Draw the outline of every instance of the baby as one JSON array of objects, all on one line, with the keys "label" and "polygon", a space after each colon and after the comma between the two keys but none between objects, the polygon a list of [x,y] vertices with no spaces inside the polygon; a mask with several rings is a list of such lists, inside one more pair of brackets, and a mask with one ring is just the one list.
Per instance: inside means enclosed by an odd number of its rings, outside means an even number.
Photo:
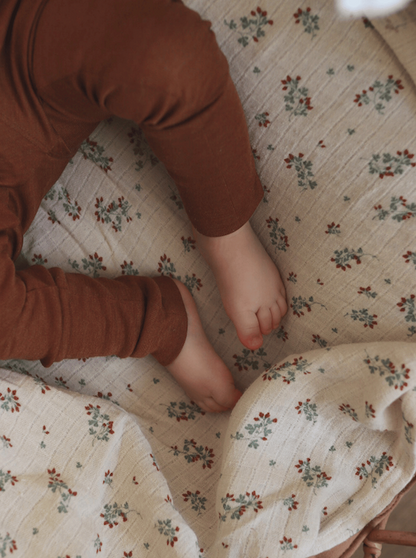
[{"label": "baby", "polygon": [[242,343],[252,351],[262,346],[262,337],[277,328],[287,309],[284,287],[278,271],[250,227],[249,220],[264,194],[255,170],[244,113],[229,72],[228,64],[217,44],[209,23],[177,0],[109,0],[104,3],[100,0],[2,0],[0,7],[0,231],[0,359],[20,358],[40,361],[46,366],[63,359],[113,355],[138,358],[151,354],[174,376],[190,398],[204,410],[216,412],[232,408],[240,397],[228,368],[215,352],[204,332],[192,297],[183,283],[167,277],[139,277],[95,278],[37,265],[18,271],[14,265],[28,229],[46,192],[52,187],[85,138],[94,131],[100,121],[113,116],[132,120],[141,127],[149,144],[175,182],[193,227],[198,247],[214,273],[225,309],[233,322]]}]

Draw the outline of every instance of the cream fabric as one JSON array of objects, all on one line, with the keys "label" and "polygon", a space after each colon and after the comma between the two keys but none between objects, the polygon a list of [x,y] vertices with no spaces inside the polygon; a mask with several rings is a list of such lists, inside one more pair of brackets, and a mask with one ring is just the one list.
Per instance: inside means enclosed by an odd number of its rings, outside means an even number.
[{"label": "cream fabric", "polygon": [[46,370],[38,362],[3,361],[0,376],[0,555],[32,558],[105,556],[219,558],[307,557],[343,542],[378,514],[415,475],[415,400],[416,190],[415,61],[413,7],[383,21],[342,21],[332,1],[317,1],[309,4],[267,1],[258,8],[245,0],[238,2],[191,0],[188,4],[211,21],[243,103],[259,175],[266,194],[251,222],[282,274],[290,308],[278,331],[266,339],[262,350],[251,353],[242,347],[224,311],[211,272],[194,248],[192,233],[173,184],[133,123],[115,119],[103,122],[81,148],[45,200],[26,237],[19,267],[36,262],[78,273],[115,277],[121,273],[170,274],[183,280],[192,291],[208,335],[245,393],[232,414],[208,415],[194,407],[168,373],[153,360],[105,358],[57,363]]},{"label": "cream fabric", "polygon": [[402,9],[408,5],[410,0],[338,0],[337,3],[340,13],[344,15],[357,17],[358,16],[386,16],[394,13]]}]

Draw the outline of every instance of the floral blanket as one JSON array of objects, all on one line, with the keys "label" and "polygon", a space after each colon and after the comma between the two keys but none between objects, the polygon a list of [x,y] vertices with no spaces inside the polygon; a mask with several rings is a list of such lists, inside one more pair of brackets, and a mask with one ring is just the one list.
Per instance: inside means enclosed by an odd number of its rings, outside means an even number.
[{"label": "floral blanket", "polygon": [[195,248],[195,242],[175,186],[134,123],[115,119],[103,122],[85,142],[44,201],[26,237],[18,267],[36,263],[94,276],[171,274],[185,282],[193,294],[210,340],[232,371],[244,395],[232,413],[209,416],[193,404],[166,371],[152,359],[97,358],[84,361],[64,361],[45,369],[38,362],[10,361],[0,363],[0,556],[89,558],[93,556],[147,558],[267,558],[285,556],[305,558],[331,548],[351,537],[384,509],[415,475],[416,373],[416,183],[415,4],[387,19],[342,20],[331,1],[281,2],[266,0],[259,6],[244,0],[238,2],[189,0],[188,5],[210,21],[226,56],[245,110],[254,156],[264,188],[264,198],[251,222],[279,269],[287,287],[289,310],[280,327],[255,353],[243,348],[223,310],[213,276]]}]

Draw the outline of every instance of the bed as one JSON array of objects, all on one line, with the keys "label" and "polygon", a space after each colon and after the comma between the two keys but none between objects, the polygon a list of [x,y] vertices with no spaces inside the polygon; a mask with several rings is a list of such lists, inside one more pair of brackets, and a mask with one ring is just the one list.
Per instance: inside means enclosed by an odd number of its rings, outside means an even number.
[{"label": "bed", "polygon": [[230,368],[243,395],[233,412],[214,415],[202,412],[154,359],[101,358],[57,363],[46,369],[38,362],[12,360],[0,362],[0,555],[33,558],[131,557],[136,558],[249,558],[351,556],[368,531],[410,486],[416,474],[416,156],[416,4],[391,16],[377,19],[342,19],[330,0],[263,3],[187,0],[187,5],[211,21],[245,109],[255,163],[264,188],[264,197],[251,223],[282,274],[290,307],[278,330],[255,352],[244,349],[223,309],[213,276],[198,251],[176,187],[134,123],[114,118],[103,122],[83,144],[45,199],[27,235],[17,265],[20,269],[34,263],[109,279],[121,274],[168,275],[182,280],[192,292],[210,341]]}]

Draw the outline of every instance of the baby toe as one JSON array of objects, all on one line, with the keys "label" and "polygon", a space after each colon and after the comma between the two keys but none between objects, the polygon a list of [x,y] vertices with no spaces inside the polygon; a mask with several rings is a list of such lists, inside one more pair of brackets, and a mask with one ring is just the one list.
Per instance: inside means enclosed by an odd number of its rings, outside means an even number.
[{"label": "baby toe", "polygon": [[270,309],[272,317],[272,323],[273,329],[277,329],[280,323],[282,316],[280,308],[277,302],[275,302]]},{"label": "baby toe", "polygon": [[288,309],[287,299],[286,301],[286,296],[279,296],[276,301],[277,305],[278,305],[281,316],[282,319],[286,314]]},{"label": "baby toe", "polygon": [[261,332],[264,335],[268,335],[272,331],[273,327],[273,320],[271,310],[269,307],[262,307],[257,311],[257,316]]},{"label": "baby toe", "polygon": [[255,350],[261,347],[263,340],[258,318],[254,312],[247,312],[247,313],[239,315],[233,322],[240,340],[243,345],[251,350]]}]

